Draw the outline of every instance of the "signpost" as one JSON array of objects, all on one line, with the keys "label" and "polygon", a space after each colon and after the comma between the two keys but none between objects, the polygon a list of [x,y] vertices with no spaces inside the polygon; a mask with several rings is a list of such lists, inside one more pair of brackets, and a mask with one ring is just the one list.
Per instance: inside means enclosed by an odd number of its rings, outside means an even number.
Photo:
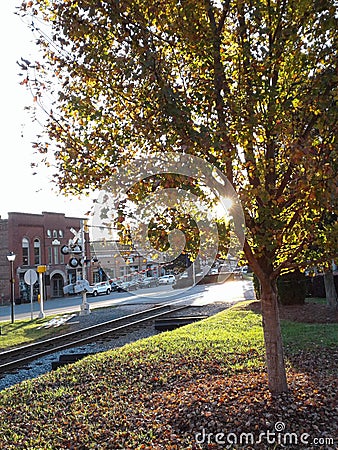
[{"label": "signpost", "polygon": [[[86,258],[85,253],[85,236],[84,227],[85,225],[84,220],[81,220],[81,228],[79,231],[76,235],[77,239],[81,239],[82,253],[82,278],[85,282],[86,278],[86,270],[85,266],[86,266],[85,262]],[[82,292],[82,302],[80,310],[80,315],[86,315],[90,314],[90,306],[88,302],[87,301],[86,289],[85,288]]]},{"label": "signpost", "polygon": [[47,270],[47,266],[45,265],[41,265],[37,266],[37,271],[39,274],[39,278],[40,298],[40,312],[38,318],[43,318],[45,317],[44,310],[44,303],[43,305],[44,299],[43,279],[43,272],[44,274]]},{"label": "signpost", "polygon": [[36,271],[32,269],[28,269],[24,275],[24,280],[26,284],[30,286],[30,293],[31,313],[31,320],[33,320],[33,287],[36,282],[37,282],[38,278]]},{"label": "signpost", "polygon": [[[76,275],[78,266],[82,267],[82,279],[77,279],[74,289],[76,293],[82,292],[82,302],[80,311],[80,315],[85,315],[90,314],[90,306],[87,300],[86,292],[89,291],[89,284],[86,278],[86,266],[85,243],[85,221],[81,219],[81,227],[78,231],[73,228],[70,229],[74,236],[74,238],[69,240],[68,245],[61,246],[61,253],[65,255],[71,254],[72,256],[68,263],[70,267],[76,269]],[[76,259],[73,255],[81,255],[81,259]]]}]

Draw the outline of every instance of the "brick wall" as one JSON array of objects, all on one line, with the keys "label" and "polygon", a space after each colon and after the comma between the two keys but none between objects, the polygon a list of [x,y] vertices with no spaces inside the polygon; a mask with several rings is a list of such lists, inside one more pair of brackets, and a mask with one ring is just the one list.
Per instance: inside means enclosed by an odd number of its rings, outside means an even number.
[{"label": "brick wall", "polygon": [[2,304],[9,299],[10,295],[10,268],[9,263],[7,259],[7,255],[9,251],[8,244],[8,219],[0,219],[0,304]]},{"label": "brick wall", "polygon": [[[62,289],[63,285],[67,284],[71,275],[74,271],[68,265],[69,257],[61,254],[61,247],[68,244],[69,240],[74,238],[74,234],[70,231],[73,227],[77,232],[81,227],[81,218],[75,217],[66,217],[63,213],[45,212],[38,214],[31,214],[16,212],[9,212],[7,220],[0,220],[0,294],[5,302],[10,301],[9,265],[7,258],[8,251],[12,251],[17,255],[14,263],[15,283],[15,298],[19,301],[26,301],[28,293],[27,287],[24,282],[24,273],[31,268],[35,270],[38,265],[47,265],[47,280],[45,293],[48,298],[55,296],[63,295]],[[90,258],[89,239],[86,235],[86,256]],[[24,258],[23,247],[23,238],[27,243],[27,250],[28,258]],[[34,250],[36,244],[40,248],[40,252]],[[40,256],[38,260],[36,253]]]}]

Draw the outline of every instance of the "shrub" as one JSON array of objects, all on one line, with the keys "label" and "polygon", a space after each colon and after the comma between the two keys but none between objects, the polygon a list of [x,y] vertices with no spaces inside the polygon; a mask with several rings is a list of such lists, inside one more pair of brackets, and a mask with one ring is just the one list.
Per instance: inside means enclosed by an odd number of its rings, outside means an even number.
[{"label": "shrub", "polygon": [[284,305],[304,304],[306,296],[306,278],[304,274],[297,269],[297,270],[283,275],[279,277],[277,281],[278,293],[279,301]]},{"label": "shrub", "polygon": [[307,295],[308,297],[312,297],[325,298],[326,296],[324,280],[324,277],[321,275],[315,275],[317,276],[307,277]]}]

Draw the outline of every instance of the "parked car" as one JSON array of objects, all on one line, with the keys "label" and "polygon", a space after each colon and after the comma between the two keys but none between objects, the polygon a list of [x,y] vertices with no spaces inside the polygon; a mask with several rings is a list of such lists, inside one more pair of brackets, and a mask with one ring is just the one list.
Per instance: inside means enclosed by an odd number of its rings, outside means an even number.
[{"label": "parked car", "polygon": [[137,288],[135,283],[129,281],[125,281],[123,282],[119,282],[118,285],[117,291],[120,292],[125,292],[129,291],[134,290]]},{"label": "parked car", "polygon": [[239,268],[235,268],[233,272],[233,275],[234,279],[243,279],[243,273],[241,269]]},{"label": "parked car", "polygon": [[110,281],[110,285],[112,293],[113,292],[118,291],[118,287],[119,287],[118,283],[114,282],[115,281]]},{"label": "parked car", "polygon": [[175,283],[175,276],[173,275],[165,275],[160,277],[159,276],[158,282],[159,280],[159,284],[171,284]]},{"label": "parked car", "polygon": [[81,279],[74,282],[76,283],[71,283],[63,287],[63,291],[65,295],[71,295],[80,294],[84,291],[90,294],[92,290],[92,286],[90,286],[88,281],[86,280]]},{"label": "parked car", "polygon": [[89,290],[88,293],[94,296],[96,296],[100,294],[109,294],[111,291],[111,286],[108,280],[103,282],[100,282],[96,283],[93,285],[91,285]]},{"label": "parked car", "polygon": [[146,288],[155,287],[159,285],[159,283],[158,278],[152,277],[146,277],[139,281],[139,287],[142,288]]},{"label": "parked car", "polygon": [[129,283],[128,290],[128,291],[135,290],[139,288],[139,284],[137,280],[131,280],[127,283]]},{"label": "parked car", "polygon": [[64,286],[63,289],[63,293],[66,295],[74,295],[75,293],[74,288],[75,284],[74,283],[70,283],[70,284]]},{"label": "parked car", "polygon": [[75,282],[74,288],[74,292],[75,294],[79,294],[83,292],[90,292],[91,288],[88,281],[83,279],[80,279]]},{"label": "parked car", "polygon": [[188,272],[184,271],[186,272],[184,272],[178,277],[181,279],[188,278],[189,277]]}]

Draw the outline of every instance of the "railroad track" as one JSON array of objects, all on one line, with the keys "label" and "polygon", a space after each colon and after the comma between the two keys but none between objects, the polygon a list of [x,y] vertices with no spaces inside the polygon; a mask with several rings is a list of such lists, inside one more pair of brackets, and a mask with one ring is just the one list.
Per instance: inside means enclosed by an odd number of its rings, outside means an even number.
[{"label": "railroad track", "polygon": [[159,318],[171,313],[190,307],[186,305],[179,305],[183,300],[175,301],[156,306],[146,310],[134,313],[115,319],[88,327],[62,335],[2,352],[0,352],[0,376],[7,373],[12,370],[26,365],[27,363],[49,354],[59,352],[72,347],[78,347],[92,341],[99,342],[113,336],[115,334],[123,332],[125,333],[136,327],[144,326],[145,323]]}]

